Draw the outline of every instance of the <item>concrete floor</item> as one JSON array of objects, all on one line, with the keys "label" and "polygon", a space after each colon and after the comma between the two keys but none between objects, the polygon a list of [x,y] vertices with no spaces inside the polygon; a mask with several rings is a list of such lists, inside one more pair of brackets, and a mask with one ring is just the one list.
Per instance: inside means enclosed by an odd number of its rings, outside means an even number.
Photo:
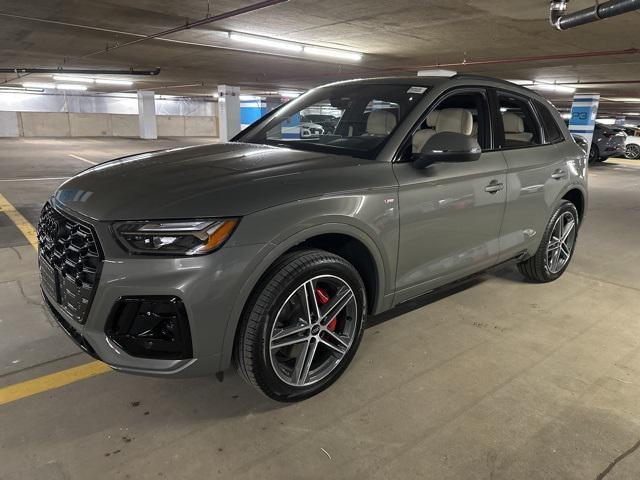
[{"label": "concrete floor", "polygon": [[[544,286],[524,283],[512,267],[487,274],[444,295],[428,298],[373,319],[356,358],[342,379],[324,393],[301,404],[279,405],[259,395],[231,372],[222,384],[213,378],[167,380],[108,373],[0,407],[0,479],[37,479],[261,478],[488,479],[637,479],[640,471],[640,320],[640,165],[614,158],[591,169],[591,206],[580,236],[577,253],[567,273],[558,282]],[[89,361],[42,312],[38,291],[35,252],[10,221],[0,213],[0,388]],[[33,222],[41,205],[61,180],[22,180],[18,179],[68,176],[88,166],[68,154],[96,161],[132,152],[196,141],[76,140],[0,140],[0,192]]]}]

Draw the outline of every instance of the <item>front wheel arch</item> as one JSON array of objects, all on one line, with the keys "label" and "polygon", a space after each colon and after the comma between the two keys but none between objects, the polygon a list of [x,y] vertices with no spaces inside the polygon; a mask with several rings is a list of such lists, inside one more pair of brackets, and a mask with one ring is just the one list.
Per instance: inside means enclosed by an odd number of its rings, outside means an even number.
[{"label": "front wheel arch", "polygon": [[368,236],[365,232],[351,225],[343,223],[327,223],[302,230],[277,244],[269,243],[260,254],[261,261],[250,267],[252,273],[245,281],[239,292],[227,321],[218,371],[226,370],[231,364],[241,318],[248,300],[269,270],[286,254],[300,245],[314,238],[326,235],[343,235],[351,237],[358,241],[367,248],[376,268],[376,292],[375,300],[369,302],[369,313],[376,313],[389,307],[390,301],[384,297],[388,287],[387,275],[389,270],[375,241]]}]

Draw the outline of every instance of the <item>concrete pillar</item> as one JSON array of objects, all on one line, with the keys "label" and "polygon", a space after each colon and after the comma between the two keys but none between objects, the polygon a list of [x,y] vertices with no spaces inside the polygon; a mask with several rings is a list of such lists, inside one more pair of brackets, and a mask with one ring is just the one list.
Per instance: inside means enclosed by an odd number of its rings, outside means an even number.
[{"label": "concrete pillar", "polygon": [[138,91],[139,128],[140,138],[145,139],[157,139],[157,129],[154,91]]},{"label": "concrete pillar", "polygon": [[0,137],[18,137],[20,134],[20,130],[18,120],[18,113],[9,111],[0,111]]},{"label": "concrete pillar", "polygon": [[223,85],[218,85],[218,92],[219,95],[218,104],[219,139],[223,142],[227,142],[241,131],[240,114],[240,88],[238,87]]}]

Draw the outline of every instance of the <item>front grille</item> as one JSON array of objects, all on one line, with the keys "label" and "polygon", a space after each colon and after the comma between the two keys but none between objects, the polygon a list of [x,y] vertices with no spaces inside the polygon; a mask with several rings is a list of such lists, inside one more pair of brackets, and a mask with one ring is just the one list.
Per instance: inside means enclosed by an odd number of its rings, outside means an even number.
[{"label": "front grille", "polygon": [[48,202],[42,209],[37,231],[39,250],[39,262],[42,287],[58,305],[79,323],[85,323],[98,282],[102,259],[102,255],[97,237],[91,227],[55,210]]}]

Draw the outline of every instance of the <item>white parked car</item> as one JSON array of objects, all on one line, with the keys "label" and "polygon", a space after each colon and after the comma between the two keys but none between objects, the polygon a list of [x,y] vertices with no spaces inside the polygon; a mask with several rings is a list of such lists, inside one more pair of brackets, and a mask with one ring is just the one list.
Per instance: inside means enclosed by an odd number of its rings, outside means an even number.
[{"label": "white parked car", "polygon": [[638,128],[624,127],[620,130],[626,134],[625,145],[625,157],[629,159],[640,159],[640,129]]}]

